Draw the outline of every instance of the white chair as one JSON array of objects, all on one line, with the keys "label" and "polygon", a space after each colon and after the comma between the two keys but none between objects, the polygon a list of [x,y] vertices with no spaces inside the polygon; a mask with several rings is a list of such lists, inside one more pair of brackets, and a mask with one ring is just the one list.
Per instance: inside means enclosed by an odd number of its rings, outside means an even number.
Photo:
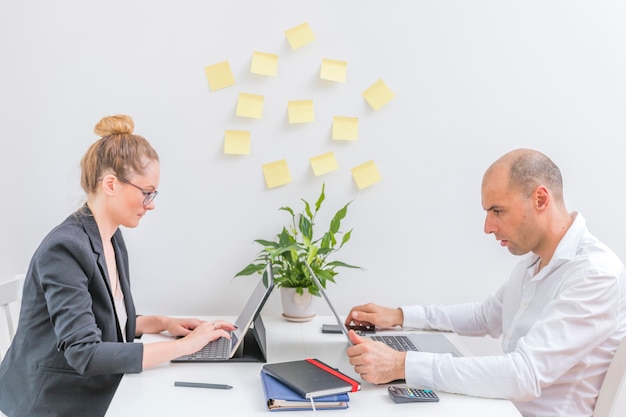
[{"label": "white chair", "polygon": [[615,355],[612,360],[602,385],[594,411],[593,417],[621,417],[626,416],[626,395],[621,395],[626,385],[624,383],[626,379],[626,337],[621,342]]},{"label": "white chair", "polygon": [[[0,307],[4,314],[6,320],[8,333],[8,337],[9,345],[15,334],[14,323],[12,312],[12,304],[20,304],[24,275],[16,275],[14,279],[0,283]],[[2,357],[2,350],[0,350],[0,360]],[[3,333],[2,337],[6,337]]]}]

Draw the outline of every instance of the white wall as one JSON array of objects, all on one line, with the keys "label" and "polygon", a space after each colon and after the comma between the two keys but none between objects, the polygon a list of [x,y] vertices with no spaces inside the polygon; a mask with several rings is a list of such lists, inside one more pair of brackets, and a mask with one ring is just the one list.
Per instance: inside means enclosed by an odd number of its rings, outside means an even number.
[{"label": "white wall", "polygon": [[[135,230],[124,230],[131,255],[132,278],[138,310],[145,313],[190,314],[236,314],[255,282],[247,278],[231,278],[257,254],[254,238],[271,238],[288,219],[279,206],[300,206],[300,198],[315,199],[323,181],[327,188],[326,216],[353,199],[345,225],[354,228],[352,241],[337,258],[364,266],[366,271],[345,271],[329,292],[342,312],[356,303],[371,301],[392,305],[409,303],[479,301],[494,291],[507,276],[515,258],[482,231],[483,213],[480,203],[480,184],[484,168],[503,153],[517,147],[534,147],[550,155],[563,170],[568,208],[582,210],[591,230],[625,259],[626,202],[623,147],[626,124],[626,3],[614,1],[375,1],[355,0],[306,2],[289,0],[243,1],[121,1],[70,0],[0,2],[0,139],[3,145],[0,154],[0,275],[7,278],[26,270],[30,256],[44,235],[82,203],[84,197],[79,185],[79,159],[96,138],[91,129],[102,116],[119,113],[133,116],[137,133],[147,137],[161,155],[162,173],[156,207]],[[361,137],[354,144],[330,140],[332,115],[359,116]],[[253,144],[249,157],[222,154],[224,129],[251,129]],[[238,83],[231,88],[210,92],[203,67],[228,59]],[[242,119],[234,115],[238,92],[265,94],[266,100],[263,120]],[[275,189],[266,189],[260,165],[286,157],[294,182]],[[288,125],[286,118],[287,100],[314,99],[317,120],[311,125]],[[397,95],[388,106],[373,112],[360,93],[381,77]],[[279,75],[273,78],[249,74],[252,51],[279,53]],[[359,192],[349,169],[374,158],[384,180]],[[344,84],[319,80],[319,67],[322,57],[348,61],[348,80]],[[283,31],[307,21],[316,35],[316,42],[294,51],[288,46]],[[313,177],[307,158],[331,150],[336,153],[341,169],[321,177]],[[274,294],[266,311],[279,312],[278,295]]]}]

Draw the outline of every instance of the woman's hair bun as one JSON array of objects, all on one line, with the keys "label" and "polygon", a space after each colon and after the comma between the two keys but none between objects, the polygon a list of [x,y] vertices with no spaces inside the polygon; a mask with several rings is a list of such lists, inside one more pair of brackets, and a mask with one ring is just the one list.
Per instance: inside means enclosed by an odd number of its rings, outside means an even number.
[{"label": "woman's hair bun", "polygon": [[94,132],[101,137],[118,134],[132,134],[134,130],[134,123],[131,117],[126,115],[113,115],[104,117],[98,122],[94,128]]}]

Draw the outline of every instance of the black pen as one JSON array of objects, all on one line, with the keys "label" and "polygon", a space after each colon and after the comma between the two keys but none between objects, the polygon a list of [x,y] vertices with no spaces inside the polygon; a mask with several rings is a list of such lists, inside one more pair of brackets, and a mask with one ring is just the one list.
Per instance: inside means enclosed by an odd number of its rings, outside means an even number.
[{"label": "black pen", "polygon": [[193,382],[175,381],[174,385],[180,387],[193,387],[198,388],[221,389],[225,389],[225,390],[234,388],[232,386],[224,384],[202,383]]}]

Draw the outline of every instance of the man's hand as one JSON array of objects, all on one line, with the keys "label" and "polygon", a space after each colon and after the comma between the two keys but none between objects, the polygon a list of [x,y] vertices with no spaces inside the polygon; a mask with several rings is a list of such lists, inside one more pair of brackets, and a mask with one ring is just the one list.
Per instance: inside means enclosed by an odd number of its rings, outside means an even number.
[{"label": "man's hand", "polygon": [[355,344],[347,349],[350,364],[354,366],[355,372],[359,374],[364,381],[376,384],[385,383],[405,378],[405,360],[406,354],[395,350],[380,342],[358,336],[354,331],[350,330],[349,333],[350,339]]},{"label": "man's hand", "polygon": [[381,327],[388,327],[401,326],[404,320],[403,313],[400,308],[390,308],[377,305],[372,303],[353,307],[349,313],[345,321],[346,327],[352,323],[359,325],[373,325]]}]

